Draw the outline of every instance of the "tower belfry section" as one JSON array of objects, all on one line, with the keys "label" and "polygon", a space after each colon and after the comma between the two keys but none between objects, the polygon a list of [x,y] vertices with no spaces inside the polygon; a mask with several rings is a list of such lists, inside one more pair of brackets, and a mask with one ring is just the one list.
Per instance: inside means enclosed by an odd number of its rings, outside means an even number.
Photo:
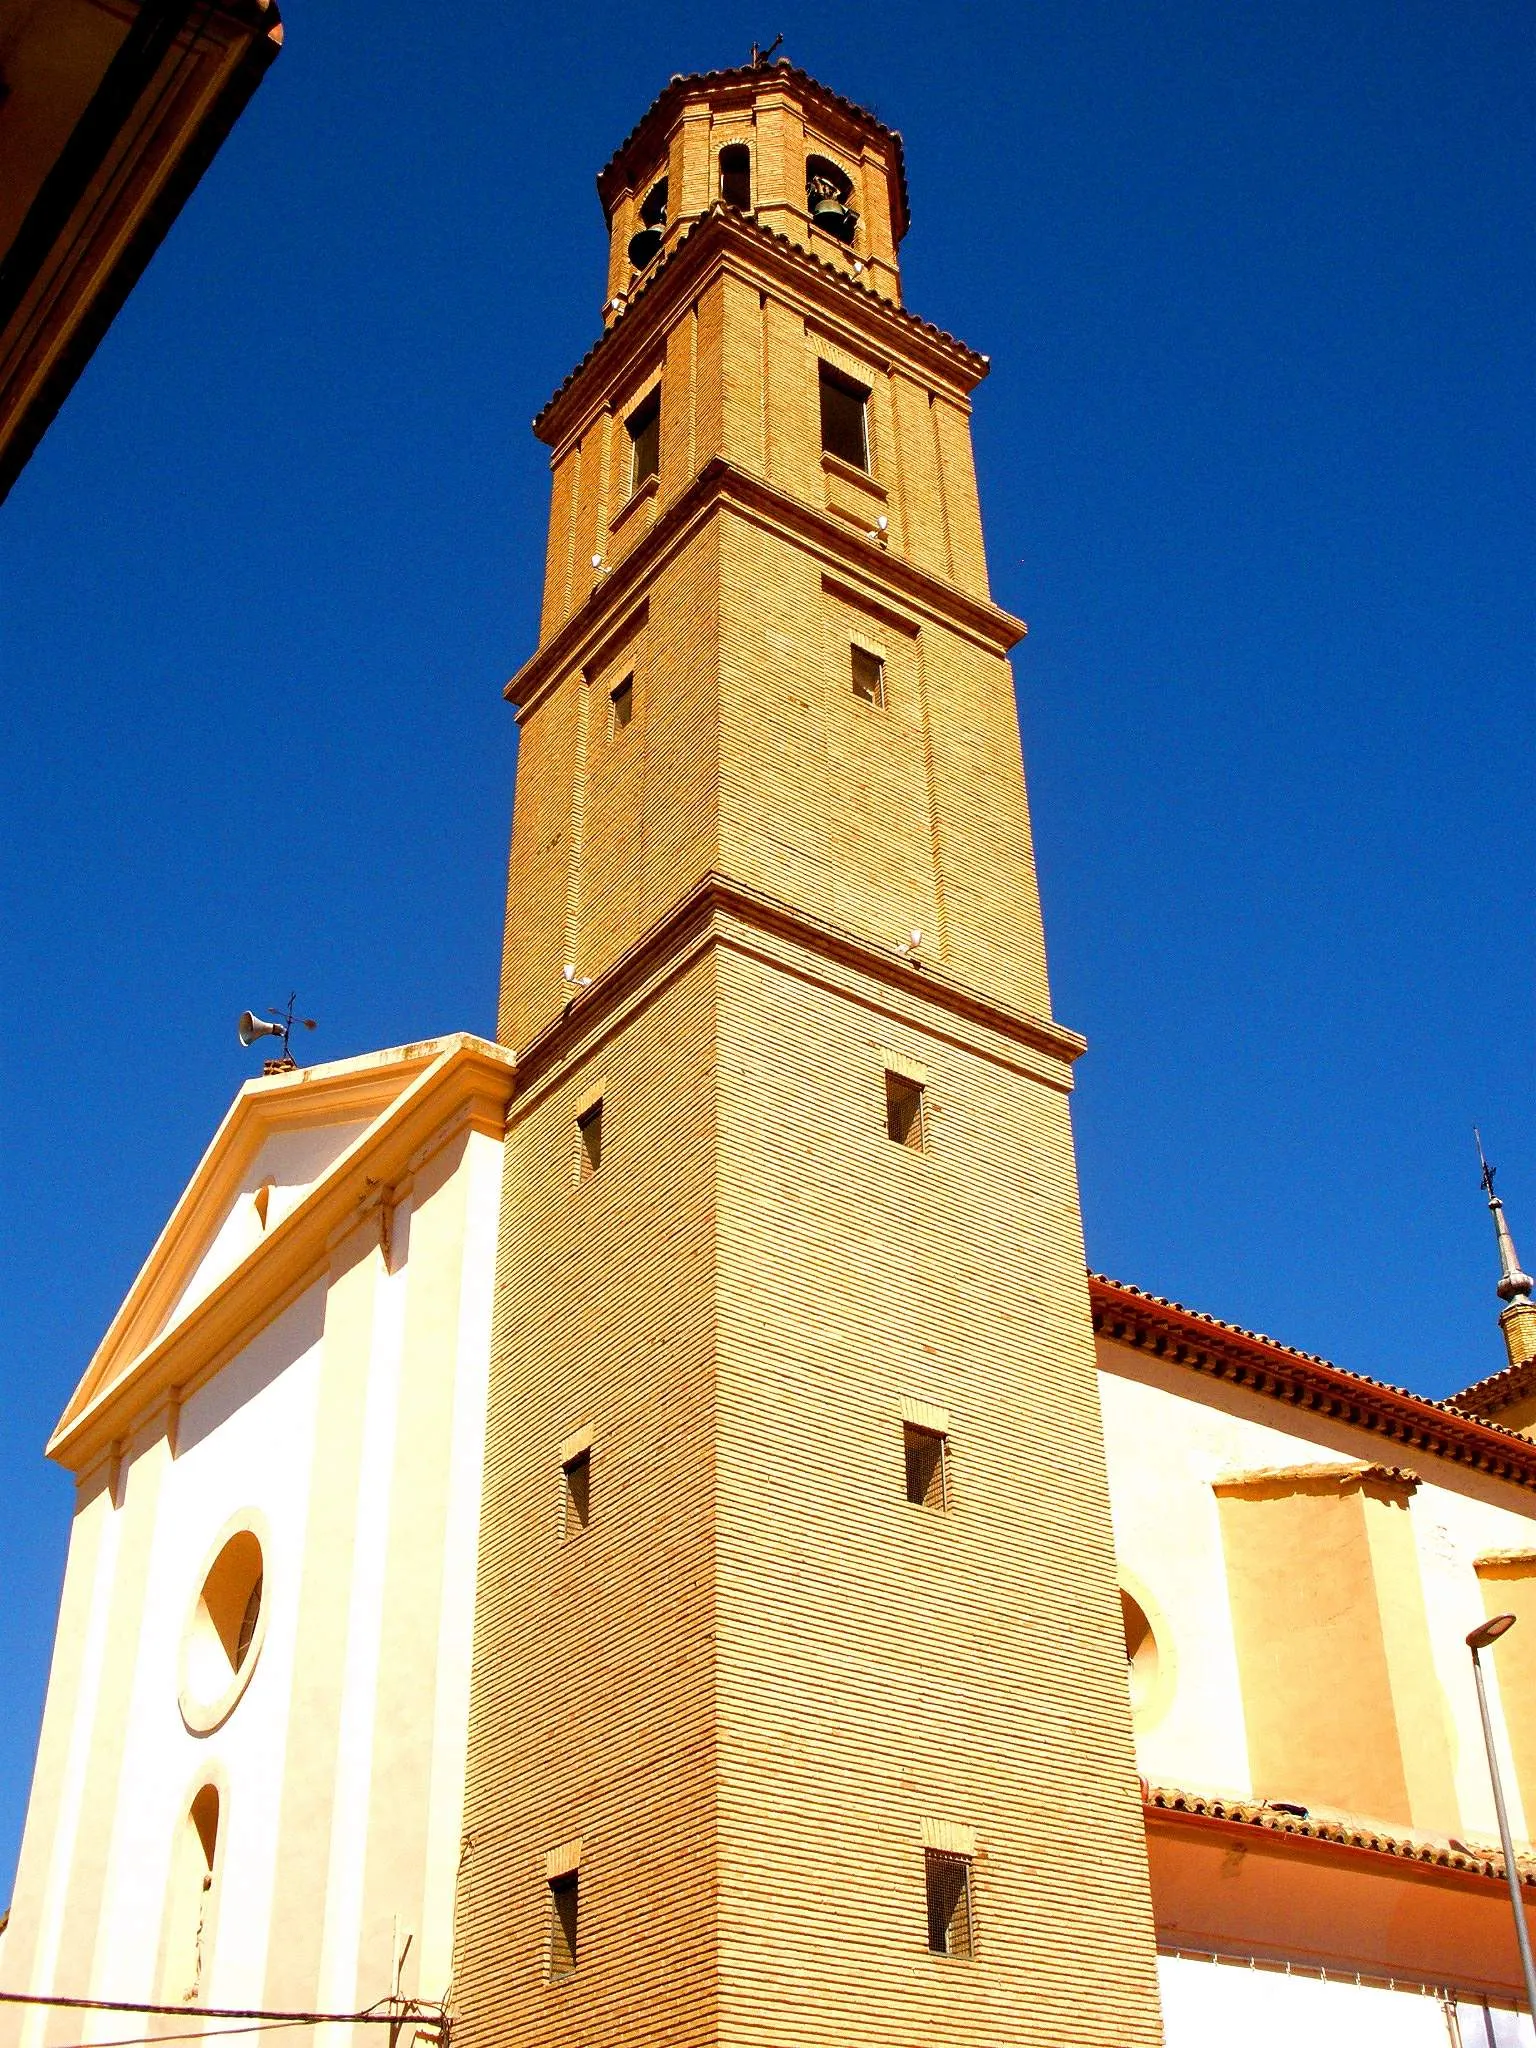
[{"label": "tower belfry section", "polygon": [[673,80],[598,178],[610,239],[602,334],[535,422],[552,455],[551,513],[539,647],[508,688],[521,725],[499,1034],[519,1063],[505,1143],[454,1992],[464,2042],[1155,2042],[1154,1949],[1067,1100],[1079,1039],[1052,1021],[1009,655],[1024,628],[990,601],[970,437],[970,400],[987,360],[903,307],[899,260],[908,202],[900,139],[871,115],[783,63]]}]

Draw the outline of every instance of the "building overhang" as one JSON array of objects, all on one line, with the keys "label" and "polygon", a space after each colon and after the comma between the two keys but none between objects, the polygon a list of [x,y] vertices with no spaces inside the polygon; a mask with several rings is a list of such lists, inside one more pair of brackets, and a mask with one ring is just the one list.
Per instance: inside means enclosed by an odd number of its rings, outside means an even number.
[{"label": "building overhang", "polygon": [[3,500],[126,298],[281,47],[283,30],[274,0],[39,0],[0,46],[0,236],[0,496]]},{"label": "building overhang", "polygon": [[1397,1445],[1536,1490],[1536,1442],[1428,1398],[1341,1368],[1325,1360],[1097,1273],[1089,1273],[1090,1301],[1095,1332],[1102,1338],[1248,1389],[1297,1410],[1371,1431]]},{"label": "building overhang", "polygon": [[[1521,1988],[1503,1862],[1497,1852],[1411,1834],[1388,1832],[1353,1817],[1289,1814],[1260,1802],[1144,1785],[1143,1804],[1158,1942],[1163,1950],[1358,1974],[1478,1996],[1507,1997]],[[1518,1871],[1523,1889],[1536,1896],[1536,1863],[1526,1861]]]}]

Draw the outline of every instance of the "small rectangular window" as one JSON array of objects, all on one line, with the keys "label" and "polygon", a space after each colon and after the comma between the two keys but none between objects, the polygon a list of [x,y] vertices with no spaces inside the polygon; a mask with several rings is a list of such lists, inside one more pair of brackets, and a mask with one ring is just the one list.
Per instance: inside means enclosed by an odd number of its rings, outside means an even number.
[{"label": "small rectangular window", "polygon": [[630,725],[633,717],[634,699],[634,678],[632,674],[624,677],[610,692],[610,738],[615,736]]},{"label": "small rectangular window", "polygon": [[579,1176],[584,1182],[596,1175],[601,1165],[603,1101],[600,1097],[579,1113],[577,1120],[580,1148]]},{"label": "small rectangular window", "polygon": [[888,1071],[885,1078],[888,1135],[893,1142],[918,1151],[925,1150],[924,1111],[924,1090],[921,1084],[904,1076]]},{"label": "small rectangular window", "polygon": [[561,1976],[575,1971],[578,1959],[579,1871],[571,1871],[549,1880],[551,1911],[549,1972],[551,1977]]},{"label": "small rectangular window", "polygon": [[856,643],[851,648],[852,693],[865,702],[878,707],[885,705],[885,676],[883,659]]},{"label": "small rectangular window", "polygon": [[626,427],[631,443],[631,495],[659,471],[659,433],[660,391],[658,386],[635,408],[626,421]]},{"label": "small rectangular window", "polygon": [[905,1467],[906,1497],[910,1503],[942,1511],[947,1508],[947,1443],[943,1433],[904,1422],[903,1435]]},{"label": "small rectangular window", "polygon": [[562,1467],[564,1482],[564,1534],[568,1539],[578,1534],[588,1526],[591,1514],[591,1449],[584,1449],[573,1456]]},{"label": "small rectangular window", "polygon": [[970,1862],[967,1857],[925,1849],[925,1869],[929,1949],[934,1953],[969,1958],[973,1953],[973,1933],[970,1891]]},{"label": "small rectangular window", "polygon": [[821,438],[823,450],[861,469],[869,468],[866,417],[869,390],[824,362],[819,362]]}]

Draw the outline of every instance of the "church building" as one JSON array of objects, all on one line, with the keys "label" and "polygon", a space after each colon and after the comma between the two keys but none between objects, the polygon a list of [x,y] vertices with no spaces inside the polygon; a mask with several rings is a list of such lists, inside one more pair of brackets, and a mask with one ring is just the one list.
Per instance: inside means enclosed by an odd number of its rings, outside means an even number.
[{"label": "church building", "polygon": [[[1508,1369],[1442,1404],[1087,1271],[1068,1111],[1081,1038],[1052,1015],[1009,653],[1025,629],[990,599],[971,442],[971,402],[988,360],[902,302],[908,183],[899,135],[785,62],[672,80],[597,179],[610,239],[601,333],[534,422],[553,473],[540,643],[507,689],[520,729],[497,1044],[458,1035],[301,1070],[282,1058],[241,1089],[61,1419],[48,1452],[76,1476],[75,1516],[30,1808],[0,1965],[0,2037],[33,2048],[287,2019],[316,2048],[767,2048],[1211,2047],[1226,2042],[1489,2048],[1532,2042],[1466,1635],[1499,1613],[1519,1623],[1485,1660],[1514,1834],[1528,1856],[1536,1817],[1536,1309],[1497,1205]],[[171,2009],[152,2019],[39,2003],[52,1997]]]}]

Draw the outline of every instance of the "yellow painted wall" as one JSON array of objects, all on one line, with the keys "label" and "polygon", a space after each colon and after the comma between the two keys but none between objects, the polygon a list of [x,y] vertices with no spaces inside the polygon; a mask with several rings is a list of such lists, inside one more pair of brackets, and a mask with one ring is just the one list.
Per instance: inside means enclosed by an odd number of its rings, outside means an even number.
[{"label": "yellow painted wall", "polygon": [[1408,1825],[1412,1814],[1400,1748],[1362,1494],[1330,1487],[1221,1499],[1221,1522],[1254,1790],[1260,1796],[1338,1807]]},{"label": "yellow painted wall", "polygon": [[1508,1552],[1479,1558],[1477,1573],[1486,1615],[1513,1613],[1518,1621],[1483,1657],[1485,1668],[1491,1666],[1497,1675],[1497,1695],[1528,1827],[1536,1809],[1536,1552]]}]

